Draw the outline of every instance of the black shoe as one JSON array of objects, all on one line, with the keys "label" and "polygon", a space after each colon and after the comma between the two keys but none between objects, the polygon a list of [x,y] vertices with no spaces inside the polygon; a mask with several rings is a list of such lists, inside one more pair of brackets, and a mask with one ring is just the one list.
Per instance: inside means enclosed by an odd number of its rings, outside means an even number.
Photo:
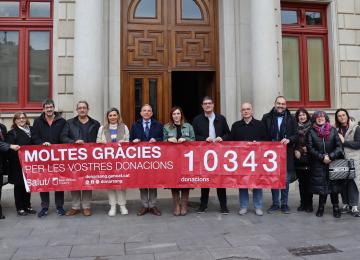
[{"label": "black shoe", "polygon": [[333,216],[336,218],[340,218],[341,216],[341,211],[338,205],[334,205],[333,208]]},{"label": "black shoe", "polygon": [[25,208],[25,212],[28,214],[31,214],[32,215],[37,213],[37,211],[31,208],[31,207],[26,209]]},{"label": "black shoe", "polygon": [[39,211],[38,216],[39,218],[44,217],[48,215],[48,208],[42,208],[40,212]]},{"label": "black shoe", "polygon": [[300,205],[297,209],[298,212],[302,212],[306,210],[306,208],[302,205]]},{"label": "black shoe", "polygon": [[224,207],[223,209],[222,207],[220,211],[222,215],[228,215],[229,213],[229,211],[227,207]]},{"label": "black shoe", "polygon": [[270,208],[267,209],[267,213],[270,214],[274,213],[276,211],[280,210],[280,207],[277,205],[271,205]]},{"label": "black shoe", "polygon": [[323,207],[319,206],[317,211],[316,214],[317,217],[322,217],[324,212],[324,207],[322,206]]},{"label": "black shoe", "polygon": [[2,207],[0,204],[0,219],[5,219],[5,217],[2,212]]},{"label": "black shoe", "polygon": [[29,214],[24,210],[18,210],[17,213],[18,216],[26,216]]},{"label": "black shoe", "polygon": [[314,212],[313,211],[313,206],[310,206],[305,208],[305,212],[310,213]]},{"label": "black shoe", "polygon": [[291,214],[290,209],[288,205],[281,205],[281,212],[285,214],[290,214],[290,212]]},{"label": "black shoe", "polygon": [[200,206],[197,211],[198,214],[201,214],[206,212],[207,208],[206,206],[200,205]]}]

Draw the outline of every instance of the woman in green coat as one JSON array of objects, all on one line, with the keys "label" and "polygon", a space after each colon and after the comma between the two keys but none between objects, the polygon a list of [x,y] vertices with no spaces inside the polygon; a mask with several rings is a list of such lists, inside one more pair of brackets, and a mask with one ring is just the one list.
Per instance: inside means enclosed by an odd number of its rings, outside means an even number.
[{"label": "woman in green coat", "polygon": [[[164,133],[164,140],[175,144],[178,143],[182,143],[188,141],[195,141],[195,136],[193,128],[190,124],[185,122],[185,119],[183,111],[180,107],[176,106],[171,109],[170,116],[170,122],[165,125],[163,129]],[[174,209],[173,213],[175,216],[186,215],[188,211],[189,188],[171,188],[174,206]],[[181,196],[179,195],[181,191]]]}]

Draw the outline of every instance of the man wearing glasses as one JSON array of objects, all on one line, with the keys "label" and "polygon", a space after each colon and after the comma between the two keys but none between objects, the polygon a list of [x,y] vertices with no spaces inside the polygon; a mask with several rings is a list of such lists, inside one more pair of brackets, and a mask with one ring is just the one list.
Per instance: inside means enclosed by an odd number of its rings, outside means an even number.
[{"label": "man wearing glasses", "polygon": [[[34,140],[35,144],[40,145],[50,146],[52,144],[60,144],[60,136],[63,129],[67,121],[57,112],[55,112],[55,106],[54,101],[50,99],[46,99],[43,103],[43,113],[39,117],[34,120],[33,128],[34,132]],[[41,205],[42,209],[39,211],[38,216],[39,218],[47,216],[50,202],[49,192],[40,192],[41,201]],[[60,217],[66,214],[63,208],[64,202],[64,191],[55,191],[55,202],[57,213]]]},{"label": "man wearing glasses", "polygon": [[[92,142],[96,142],[97,135],[100,123],[88,116],[89,108],[87,101],[79,101],[76,106],[77,116],[73,118],[68,120],[62,132],[61,137],[61,141],[64,143],[75,143],[81,145],[85,143]],[[71,191],[72,201],[72,208],[66,212],[66,216],[71,216],[81,213],[80,207],[82,203],[83,215],[86,216],[92,216],[91,208],[92,190],[77,190],[75,191]]]},{"label": "man wearing glasses", "polygon": [[[203,113],[194,118],[193,122],[193,126],[195,134],[196,141],[203,141],[210,142],[219,143],[223,141],[230,140],[230,131],[225,117],[222,115],[214,112],[214,103],[212,98],[208,96],[205,96],[202,101],[202,105]],[[220,204],[220,210],[221,214],[227,215],[229,211],[227,207],[226,188],[217,188],[217,193]],[[197,212],[200,214],[205,212],[207,208],[208,204],[209,194],[210,188],[202,188],[201,191],[200,206]]]}]

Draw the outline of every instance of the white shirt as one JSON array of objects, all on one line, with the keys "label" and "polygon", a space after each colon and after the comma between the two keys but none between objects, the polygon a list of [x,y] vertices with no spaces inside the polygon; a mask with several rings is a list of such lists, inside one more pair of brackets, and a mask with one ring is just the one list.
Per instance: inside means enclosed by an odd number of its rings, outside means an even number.
[{"label": "white shirt", "polygon": [[216,134],[214,124],[215,117],[215,113],[213,113],[209,116],[207,116],[209,120],[209,137],[213,139],[216,139]]},{"label": "white shirt", "polygon": [[277,117],[278,129],[280,131],[281,126],[283,119],[283,117]]}]

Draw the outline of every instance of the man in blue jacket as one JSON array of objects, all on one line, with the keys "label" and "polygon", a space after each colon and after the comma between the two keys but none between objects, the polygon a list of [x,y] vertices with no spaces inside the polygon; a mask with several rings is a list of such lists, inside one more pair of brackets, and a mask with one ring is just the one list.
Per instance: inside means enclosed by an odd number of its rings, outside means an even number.
[{"label": "man in blue jacket", "polygon": [[[152,117],[153,115],[152,108],[148,103],[142,106],[140,114],[142,118],[138,120],[132,125],[130,133],[130,141],[137,143],[143,141],[151,143],[163,140],[163,125]],[[144,189],[140,189],[141,200],[142,202],[142,206],[136,215],[141,216],[149,212],[155,215],[160,216],[161,212],[156,205],[157,201],[157,188],[146,188]]]}]

